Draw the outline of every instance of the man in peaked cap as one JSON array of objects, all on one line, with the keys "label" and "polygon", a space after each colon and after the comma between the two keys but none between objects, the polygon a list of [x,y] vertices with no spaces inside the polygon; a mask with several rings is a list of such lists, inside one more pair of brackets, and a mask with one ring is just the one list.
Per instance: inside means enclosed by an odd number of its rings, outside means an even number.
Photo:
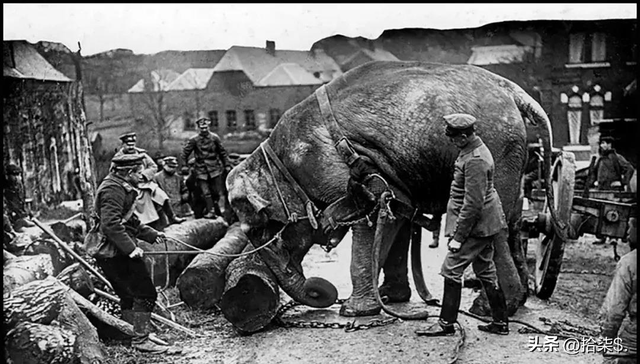
[{"label": "man in peaked cap", "polygon": [[[188,190],[182,177],[182,176],[177,173],[178,165],[178,161],[176,157],[172,156],[163,157],[163,166],[162,171],[158,172],[154,177],[154,181],[166,192],[169,197],[169,205],[171,206],[171,210],[177,213],[177,214],[186,216],[190,214],[190,209],[187,203],[188,201]],[[184,221],[183,216],[174,216],[172,217],[168,216],[166,218],[180,221]]]},{"label": "man in peaked cap", "polygon": [[119,296],[123,319],[133,325],[135,333],[131,343],[132,347],[138,350],[153,353],[161,353],[167,351],[169,347],[156,344],[149,339],[151,314],[157,298],[157,293],[151,277],[142,258],[144,253],[137,243],[138,238],[150,243],[164,243],[165,238],[164,234],[140,222],[134,211],[138,194],[135,187],[142,181],[144,155],[131,153],[113,156],[110,172],[101,183],[96,193],[94,220],[100,224],[100,229],[106,238],[105,243],[92,252],[97,264],[113,287],[115,293]]},{"label": "man in peaked cap", "polygon": [[475,133],[476,118],[467,114],[451,114],[444,117],[445,133],[460,152],[455,162],[453,179],[446,213],[445,236],[449,237],[448,252],[442,265],[440,274],[444,277],[444,292],[439,321],[426,330],[416,330],[417,335],[430,336],[446,336],[455,334],[454,322],[456,322],[461,299],[462,278],[465,268],[471,264],[485,291],[491,308],[493,320],[489,325],[478,325],[479,330],[491,333],[505,335],[509,333],[507,308],[504,294],[498,283],[495,265],[493,261],[494,242],[501,230],[507,227],[506,220],[498,194],[493,185],[494,173],[494,161],[490,151],[480,138]]},{"label": "man in peaked cap", "polygon": [[197,182],[206,202],[207,212],[203,218],[213,218],[222,215],[222,209],[227,210],[228,202],[226,196],[226,190],[225,181],[226,175],[231,169],[231,164],[229,160],[227,151],[222,144],[220,137],[209,130],[211,122],[209,118],[200,118],[195,122],[201,132],[188,140],[183,148],[181,159],[186,163],[193,152],[195,159],[195,175]]},{"label": "man in peaked cap", "polygon": [[[176,217],[169,203],[169,195],[153,181],[154,177],[158,170],[158,166],[145,150],[136,146],[137,136],[135,132],[130,132],[119,136],[123,146],[115,153],[114,158],[122,155],[131,154],[143,155],[142,164],[143,162],[142,179],[138,184],[138,188],[141,190],[142,194],[137,201],[136,214],[143,224],[147,224],[161,231],[167,224],[181,223],[185,220]],[[164,221],[160,218],[165,213],[169,221]]]}]

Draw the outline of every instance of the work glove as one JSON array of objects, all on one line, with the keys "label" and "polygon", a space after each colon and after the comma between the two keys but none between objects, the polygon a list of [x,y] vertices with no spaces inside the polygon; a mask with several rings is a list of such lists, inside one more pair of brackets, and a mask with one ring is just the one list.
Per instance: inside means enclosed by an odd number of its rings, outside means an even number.
[{"label": "work glove", "polygon": [[142,258],[144,253],[144,252],[141,248],[137,247],[129,254],[129,257],[132,259],[138,258]]},{"label": "work glove", "polygon": [[453,252],[451,253],[455,253],[459,252],[461,247],[462,243],[457,241],[454,239],[453,239],[449,241],[448,246],[449,251]]}]

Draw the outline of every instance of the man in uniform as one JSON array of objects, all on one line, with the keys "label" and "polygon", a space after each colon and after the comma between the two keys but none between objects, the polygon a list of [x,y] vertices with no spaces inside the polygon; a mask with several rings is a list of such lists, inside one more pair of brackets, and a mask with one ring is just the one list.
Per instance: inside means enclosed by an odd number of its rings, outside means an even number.
[{"label": "man in uniform", "polygon": [[19,231],[23,228],[36,226],[35,224],[28,220],[28,214],[25,207],[25,194],[24,187],[21,176],[22,170],[16,164],[9,164],[5,170],[6,179],[3,184],[3,199],[7,210],[8,216],[14,228]]},{"label": "man in uniform", "polygon": [[456,322],[461,299],[462,278],[465,268],[471,264],[476,275],[482,283],[492,311],[493,322],[487,325],[478,325],[479,330],[496,334],[505,335],[509,333],[507,307],[503,291],[499,285],[493,260],[494,242],[500,231],[507,227],[500,199],[493,185],[494,175],[494,161],[490,151],[475,131],[476,118],[467,114],[453,114],[444,116],[446,126],[445,133],[460,152],[455,162],[453,179],[451,187],[445,222],[445,236],[449,237],[448,252],[443,263],[440,274],[444,277],[444,290],[442,306],[438,323],[425,330],[416,330],[417,335],[430,336],[446,336],[455,334],[454,323]]},{"label": "man in uniform", "polygon": [[143,250],[137,245],[136,238],[152,243],[162,243],[166,240],[164,234],[142,223],[133,212],[138,192],[136,187],[143,180],[144,154],[120,154],[113,158],[109,174],[103,181],[96,192],[95,211],[100,224],[100,228],[105,237],[105,243],[92,255],[113,287],[115,293],[119,296],[123,319],[133,325],[136,335],[132,340],[132,347],[144,352],[160,353],[165,352],[169,347],[156,344],[149,339],[151,314],[157,300],[157,292],[143,260]]},{"label": "man in uniform", "polygon": [[138,200],[135,213],[143,224],[149,224],[155,228],[160,230],[164,228],[166,224],[162,221],[161,217],[163,213],[167,216],[167,224],[178,224],[184,222],[185,220],[176,216],[169,202],[169,197],[166,192],[155,183],[153,179],[158,170],[157,165],[144,149],[136,147],[137,137],[135,131],[121,135],[122,147],[114,156],[114,158],[127,154],[139,154],[143,156],[143,161],[142,180],[137,187],[143,192]]},{"label": "man in uniform", "polygon": [[219,136],[209,130],[211,122],[209,118],[200,118],[195,123],[201,132],[188,140],[183,148],[182,157],[183,161],[186,165],[192,152],[195,156],[195,177],[205,200],[207,211],[203,218],[214,218],[222,215],[221,208],[226,210],[225,178],[227,173],[231,170],[231,164],[229,160],[227,151],[223,146]]},{"label": "man in uniform", "polygon": [[173,156],[169,156],[164,158],[163,159],[163,164],[162,171],[158,172],[154,177],[154,181],[166,192],[169,197],[169,203],[173,211],[179,215],[183,215],[185,216],[190,214],[190,209],[188,203],[189,192],[181,175],[177,173],[178,163],[177,158]]}]

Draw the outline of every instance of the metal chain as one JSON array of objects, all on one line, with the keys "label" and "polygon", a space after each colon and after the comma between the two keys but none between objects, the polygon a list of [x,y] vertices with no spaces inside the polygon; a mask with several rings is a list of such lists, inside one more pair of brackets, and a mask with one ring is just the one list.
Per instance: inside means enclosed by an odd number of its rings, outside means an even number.
[{"label": "metal chain", "polygon": [[[357,324],[355,320],[346,323],[336,322],[325,322],[314,320],[306,321],[302,320],[296,321],[284,321],[281,317],[287,310],[301,304],[294,301],[290,301],[278,310],[273,320],[275,324],[282,327],[289,328],[295,327],[298,328],[322,328],[343,329],[347,332],[351,332],[369,329],[375,327],[385,326],[395,322],[399,319],[395,317],[390,318],[373,320],[365,324]],[[345,299],[338,299],[335,304],[340,304],[346,301]]]}]

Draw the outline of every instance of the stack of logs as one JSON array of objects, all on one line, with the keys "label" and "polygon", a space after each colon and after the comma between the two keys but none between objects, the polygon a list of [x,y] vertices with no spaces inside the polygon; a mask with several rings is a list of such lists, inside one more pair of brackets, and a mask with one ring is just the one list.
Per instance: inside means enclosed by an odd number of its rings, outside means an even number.
[{"label": "stack of logs", "polygon": [[[88,299],[93,293],[117,302],[117,298],[97,288],[96,281],[108,284],[98,271],[86,262],[91,258],[81,256],[81,242],[85,228],[80,233],[62,224],[48,226],[36,221],[43,233],[39,236],[20,234],[4,247],[14,247],[8,251],[3,249],[4,322],[7,332],[5,336],[5,361],[9,363],[91,363],[104,361],[105,347],[101,340],[113,338],[130,339],[133,334],[133,326],[99,308]],[[156,285],[164,288],[176,286],[182,300],[190,308],[208,310],[217,308],[238,331],[244,334],[253,333],[267,326],[275,316],[280,302],[280,294],[276,281],[268,267],[264,264],[237,223],[229,226],[222,218],[214,220],[202,219],[192,220],[165,228],[168,243],[159,245],[138,241],[139,245],[149,254],[144,257]],[[162,323],[189,333],[187,329],[155,314],[154,318]]]}]

